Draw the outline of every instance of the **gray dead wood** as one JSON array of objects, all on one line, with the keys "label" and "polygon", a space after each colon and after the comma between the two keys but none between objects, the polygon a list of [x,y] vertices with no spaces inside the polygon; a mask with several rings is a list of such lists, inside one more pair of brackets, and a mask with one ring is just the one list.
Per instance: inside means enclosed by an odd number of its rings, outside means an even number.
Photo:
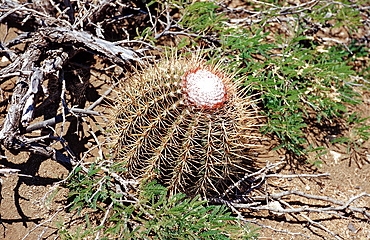
[{"label": "gray dead wood", "polygon": [[60,27],[57,28],[46,28],[39,32],[43,35],[43,37],[55,43],[64,44],[77,44],[99,54],[103,57],[107,58],[118,65],[123,66],[127,64],[131,61],[142,63],[140,58],[135,51],[120,46],[112,42],[107,41],[94,36],[88,32],[73,30],[68,28]]},{"label": "gray dead wood", "polygon": [[25,137],[21,132],[22,121],[23,125],[27,125],[33,118],[34,101],[34,97],[38,90],[44,79],[44,75],[40,67],[36,67],[35,63],[39,60],[43,50],[48,44],[44,39],[40,38],[30,45],[26,51],[15,61],[7,67],[0,71],[0,75],[4,74],[8,74],[12,72],[26,72],[31,74],[24,75],[20,75],[17,80],[16,86],[13,93],[7,115],[0,131],[0,143],[7,149],[15,151],[28,151],[34,154],[40,155],[51,158],[65,164],[69,164],[71,160],[58,154],[54,148],[35,142]]},{"label": "gray dead wood", "polygon": [[[99,38],[85,31],[75,30],[68,27],[44,27],[29,35],[29,40],[25,35],[21,38],[30,43],[23,54],[16,57],[10,65],[0,70],[1,81],[6,80],[6,76],[17,76],[17,82],[11,100],[7,115],[0,131],[0,144],[6,148],[13,151],[27,151],[53,159],[63,164],[69,165],[72,159],[64,155],[42,142],[38,142],[23,136],[24,130],[33,119],[35,108],[35,97],[42,88],[42,84],[47,78],[59,76],[60,72],[65,64],[79,51],[89,51],[108,59],[112,62],[120,66],[126,66],[132,62],[141,62],[140,57],[132,50],[122,47],[117,44]],[[70,110],[69,112],[77,112],[85,114],[99,114],[89,109],[86,110],[82,109]],[[27,12],[22,5],[9,12],[9,16],[23,9],[22,13]],[[73,48],[67,52],[62,47]],[[7,16],[2,15],[0,19],[5,19]],[[53,50],[56,46],[61,48]],[[44,58],[43,54],[49,56]]]}]

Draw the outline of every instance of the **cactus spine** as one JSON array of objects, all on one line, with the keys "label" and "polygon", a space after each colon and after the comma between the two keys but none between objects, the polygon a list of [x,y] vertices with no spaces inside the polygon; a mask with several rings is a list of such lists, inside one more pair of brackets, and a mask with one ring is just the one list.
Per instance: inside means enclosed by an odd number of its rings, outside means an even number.
[{"label": "cactus spine", "polygon": [[113,107],[114,113],[112,124],[118,140],[116,146],[118,159],[124,161],[129,173],[136,177],[146,177],[159,179],[174,192],[182,191],[191,194],[219,194],[225,187],[250,168],[251,160],[248,156],[248,152],[257,136],[255,121],[257,112],[250,107],[251,101],[238,87],[229,74],[222,72],[220,64],[212,65],[206,65],[198,56],[185,59],[172,58],[135,74],[121,85]]}]

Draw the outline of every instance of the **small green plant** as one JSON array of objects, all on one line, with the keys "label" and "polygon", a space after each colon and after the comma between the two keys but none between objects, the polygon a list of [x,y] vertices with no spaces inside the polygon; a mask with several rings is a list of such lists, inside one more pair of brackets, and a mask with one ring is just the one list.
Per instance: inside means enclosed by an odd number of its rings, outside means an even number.
[{"label": "small green plant", "polygon": [[[155,182],[142,183],[138,192],[131,195],[131,200],[126,199],[124,193],[117,193],[117,186],[108,174],[112,172],[117,172],[118,167],[114,165],[110,166],[108,172],[104,171],[97,164],[91,164],[87,174],[82,172],[81,168],[76,169],[67,186],[71,190],[70,199],[72,206],[69,211],[77,210],[78,214],[85,214],[85,224],[80,225],[74,230],[66,229],[63,224],[59,224],[60,230],[59,232],[63,239],[84,239],[97,235],[101,239],[184,239],[253,239],[256,235],[248,226],[240,223],[225,206],[209,204],[198,196],[188,199],[185,194],[181,193],[170,195],[168,190]],[[90,220],[97,217],[105,220],[99,225],[93,225]],[[90,212],[88,214],[82,211]]]},{"label": "small green plant", "polygon": [[[143,186],[140,196],[140,205],[139,211],[134,219],[141,224],[145,228],[139,235],[148,236],[153,236],[153,239],[250,239],[254,234],[238,223],[236,221],[235,217],[232,217],[225,206],[208,205],[206,201],[199,200],[199,196],[192,199],[186,198],[186,194],[180,193],[168,197],[168,190],[162,186],[158,185],[154,182],[152,182]],[[148,219],[143,219],[144,214]],[[141,231],[138,228],[137,232]],[[236,224],[231,224],[233,222]]]},{"label": "small green plant", "polygon": [[220,31],[222,26],[220,23],[227,20],[223,14],[217,14],[216,9],[220,7],[211,2],[195,2],[192,4],[187,4],[184,8],[182,12],[183,17],[180,23],[181,23],[184,29],[189,29],[203,35],[209,33],[216,33]]}]

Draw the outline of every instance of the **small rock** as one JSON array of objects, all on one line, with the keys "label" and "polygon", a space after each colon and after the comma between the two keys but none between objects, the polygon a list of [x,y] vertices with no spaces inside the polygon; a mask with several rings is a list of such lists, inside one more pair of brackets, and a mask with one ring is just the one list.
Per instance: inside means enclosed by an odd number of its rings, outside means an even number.
[{"label": "small rock", "polygon": [[9,59],[7,57],[3,56],[2,55],[0,62],[9,62]]},{"label": "small rock", "polygon": [[335,164],[337,164],[340,159],[342,155],[343,154],[338,153],[334,151],[330,151],[330,153],[333,157]]},{"label": "small rock", "polygon": [[353,232],[356,233],[358,231],[351,222],[348,224],[348,229]]},{"label": "small rock", "polygon": [[[281,217],[285,214],[281,212],[276,212],[279,211],[283,211],[284,209],[278,201],[272,201],[268,203],[268,207],[271,208],[271,212],[275,215],[279,217]],[[276,209],[278,211],[273,211]]]}]

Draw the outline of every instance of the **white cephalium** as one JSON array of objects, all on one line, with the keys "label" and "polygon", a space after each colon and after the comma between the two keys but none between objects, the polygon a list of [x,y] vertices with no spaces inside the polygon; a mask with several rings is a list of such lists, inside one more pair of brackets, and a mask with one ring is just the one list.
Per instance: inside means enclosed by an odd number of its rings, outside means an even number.
[{"label": "white cephalium", "polygon": [[215,108],[223,105],[227,98],[227,93],[226,88],[221,78],[215,74],[208,70],[203,69],[199,69],[194,72],[192,72],[186,75],[183,82],[183,89],[188,101],[198,107],[205,108]]}]

